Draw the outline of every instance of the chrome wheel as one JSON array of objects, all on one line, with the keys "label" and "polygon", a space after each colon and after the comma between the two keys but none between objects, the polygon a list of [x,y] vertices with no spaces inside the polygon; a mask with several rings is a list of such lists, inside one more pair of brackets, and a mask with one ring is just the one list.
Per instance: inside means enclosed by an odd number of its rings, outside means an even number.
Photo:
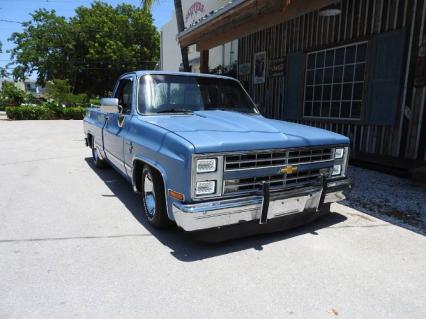
[{"label": "chrome wheel", "polygon": [[141,181],[141,190],[143,210],[146,217],[147,217],[148,223],[157,228],[163,228],[169,226],[171,223],[168,216],[167,212],[165,196],[164,186],[162,178],[158,171],[146,165],[142,168]]},{"label": "chrome wheel", "polygon": [[151,217],[155,216],[156,208],[156,203],[155,192],[151,174],[149,171],[145,176],[144,183],[144,201],[147,214]]},{"label": "chrome wheel", "polygon": [[99,157],[98,158],[98,154],[97,149],[95,145],[93,145],[92,150],[92,157],[95,163],[97,162]]}]

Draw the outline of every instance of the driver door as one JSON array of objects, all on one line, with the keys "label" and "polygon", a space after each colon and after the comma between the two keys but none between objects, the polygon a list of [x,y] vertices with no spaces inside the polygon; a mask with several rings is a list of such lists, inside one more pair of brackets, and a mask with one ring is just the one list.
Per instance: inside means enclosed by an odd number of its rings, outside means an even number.
[{"label": "driver door", "polygon": [[119,100],[119,113],[109,113],[105,128],[104,129],[104,144],[107,158],[112,164],[124,174],[126,174],[124,164],[124,136],[127,130],[126,123],[130,115],[133,101],[134,78],[132,75],[119,80],[118,85],[115,90],[113,96]]}]

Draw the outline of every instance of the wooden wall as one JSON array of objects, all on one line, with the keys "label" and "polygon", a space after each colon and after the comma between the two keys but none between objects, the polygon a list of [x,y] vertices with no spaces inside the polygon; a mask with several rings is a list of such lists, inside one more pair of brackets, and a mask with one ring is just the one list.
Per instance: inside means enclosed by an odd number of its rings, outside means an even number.
[{"label": "wooden wall", "polygon": [[[397,124],[392,126],[369,125],[362,121],[314,120],[302,119],[298,122],[327,129],[344,134],[351,138],[351,145],[353,154],[361,153],[374,153],[382,155],[402,158],[426,160],[426,113],[425,106],[426,88],[414,88],[412,84],[414,79],[415,65],[419,47],[426,38],[425,18],[426,10],[426,0],[341,0],[342,14],[334,17],[319,17],[317,10],[289,21],[239,39],[239,64],[251,63],[253,68],[253,57],[255,52],[267,51],[267,61],[285,56],[289,53],[302,51],[307,52],[366,39],[370,40],[373,34],[406,28],[407,38],[406,58],[404,64],[403,84]],[[283,119],[284,77],[271,77],[267,75],[265,83],[254,85],[252,74],[239,77],[246,85],[255,102],[261,104],[266,116],[278,119]]]}]

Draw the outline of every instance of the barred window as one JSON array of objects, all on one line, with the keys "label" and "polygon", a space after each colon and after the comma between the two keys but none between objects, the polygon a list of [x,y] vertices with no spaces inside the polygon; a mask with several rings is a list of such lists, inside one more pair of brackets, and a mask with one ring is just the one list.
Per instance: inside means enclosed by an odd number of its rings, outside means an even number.
[{"label": "barred window", "polygon": [[367,41],[308,53],[305,78],[304,107],[303,113],[305,117],[347,119],[360,119],[361,115],[361,109],[364,93],[366,63],[367,47]]}]

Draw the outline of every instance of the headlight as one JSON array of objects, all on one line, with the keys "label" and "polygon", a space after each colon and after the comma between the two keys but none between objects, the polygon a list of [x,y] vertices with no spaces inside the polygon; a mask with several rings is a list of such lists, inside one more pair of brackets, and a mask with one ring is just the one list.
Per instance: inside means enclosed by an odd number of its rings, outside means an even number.
[{"label": "headlight", "polygon": [[333,168],[332,175],[334,176],[339,175],[341,174],[342,166],[343,165],[338,164],[340,165],[334,165]]},{"label": "headlight", "polygon": [[197,159],[196,169],[197,173],[201,173],[212,172],[216,171],[216,159],[199,159],[198,161]]},{"label": "headlight", "polygon": [[347,166],[348,162],[349,148],[347,147],[339,147],[335,149],[334,154],[334,164],[332,169],[331,176],[333,178],[345,177],[346,175]]},{"label": "headlight", "polygon": [[214,194],[216,190],[215,191],[216,182],[214,181],[204,181],[200,182],[197,182],[196,185],[196,195],[205,195]]},{"label": "headlight", "polygon": [[343,158],[344,152],[344,148],[336,148],[335,151],[335,158],[338,159]]},{"label": "headlight", "polygon": [[218,197],[222,195],[223,187],[223,169],[224,157],[223,155],[209,154],[201,155],[193,154],[191,169],[191,197],[195,200],[214,196]]}]

